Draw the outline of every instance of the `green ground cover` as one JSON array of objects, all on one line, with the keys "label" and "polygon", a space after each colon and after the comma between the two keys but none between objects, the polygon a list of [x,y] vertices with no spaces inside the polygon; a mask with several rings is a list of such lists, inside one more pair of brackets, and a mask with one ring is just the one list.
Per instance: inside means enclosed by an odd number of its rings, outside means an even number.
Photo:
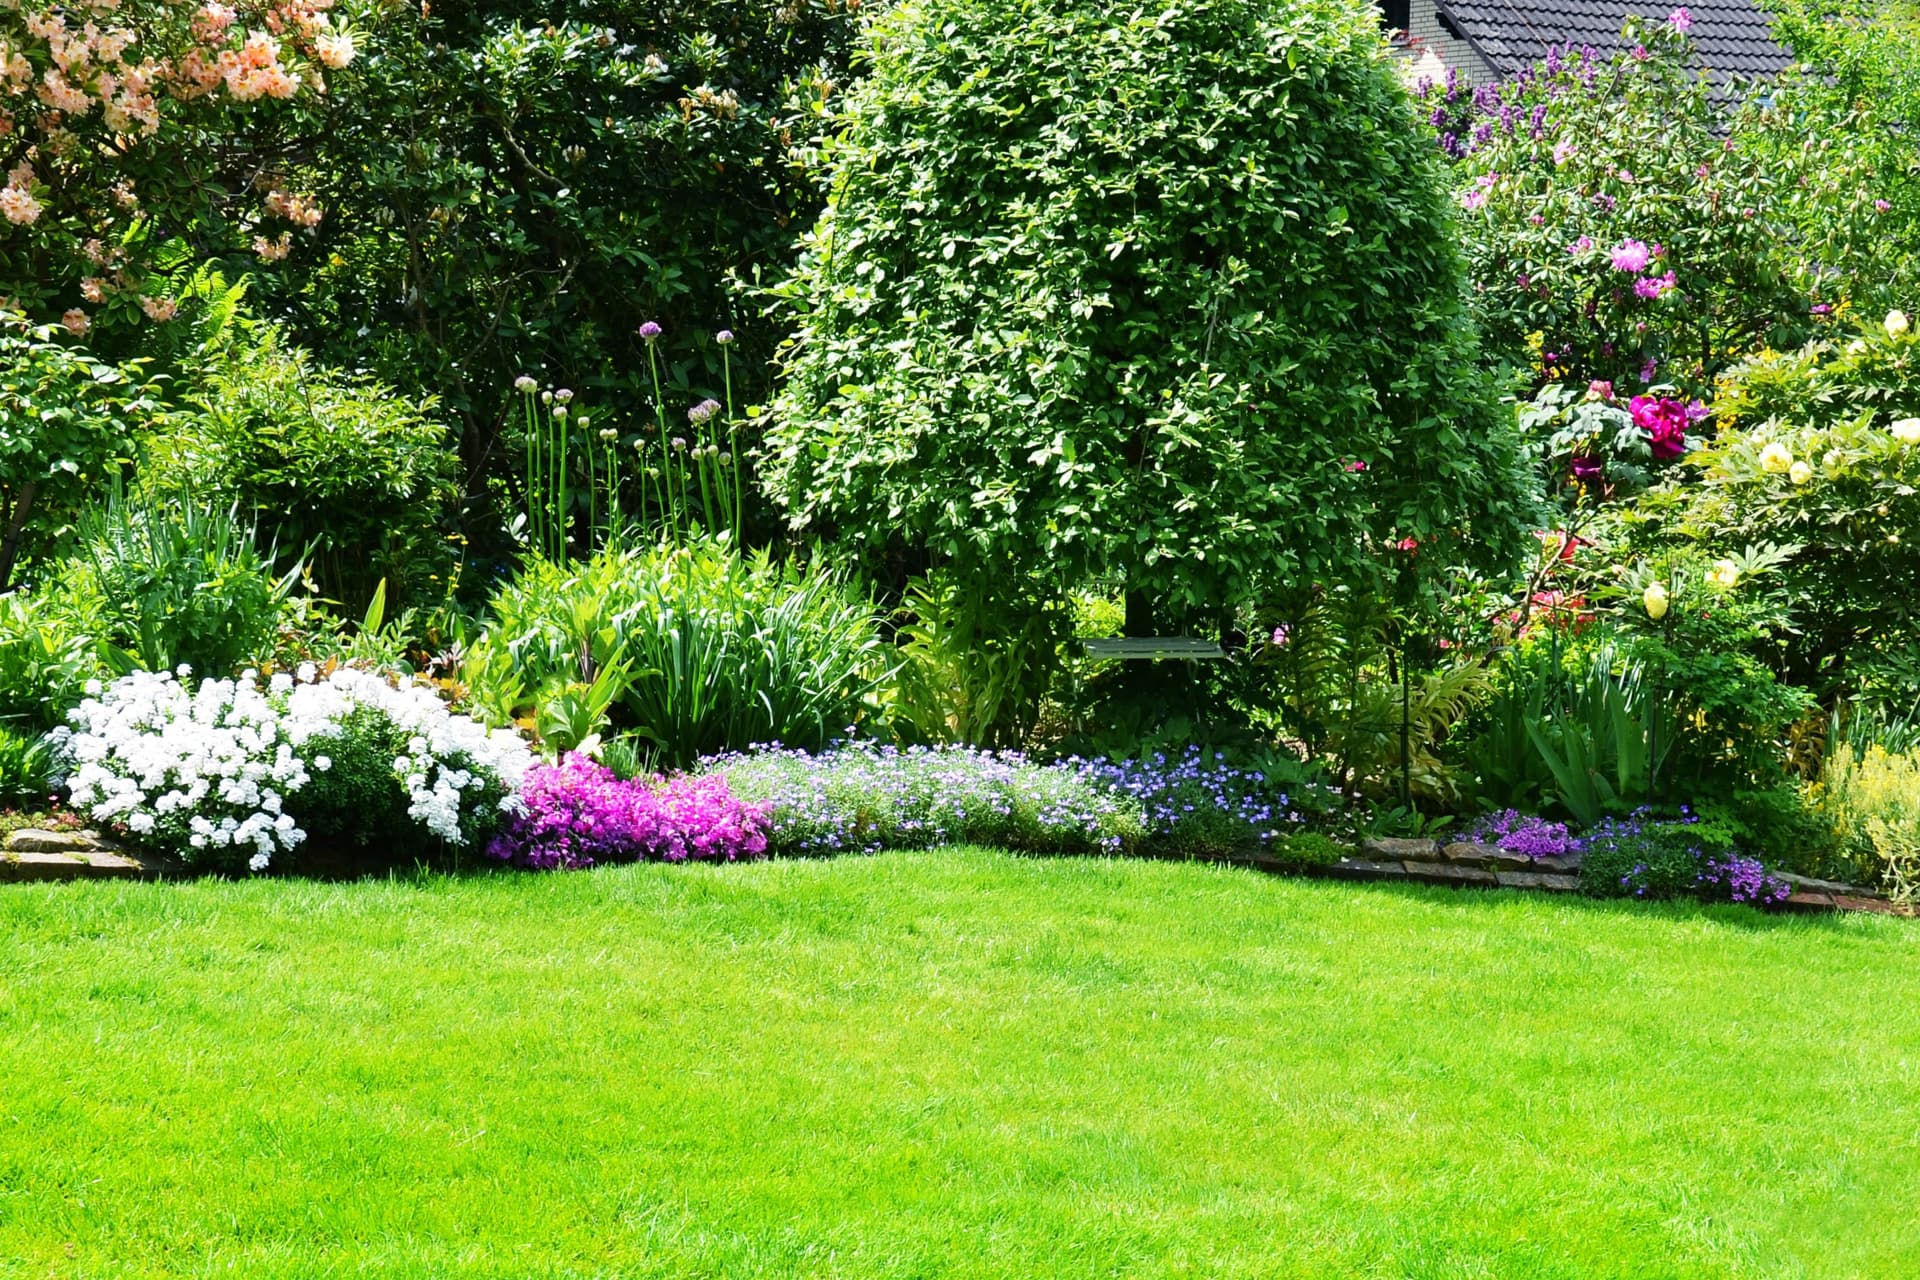
[{"label": "green ground cover", "polygon": [[977,850],[862,859],[328,884],[279,881],[9,887],[0,893],[0,1276],[841,1277],[1853,1277],[1907,1275],[1920,1243],[1911,1197],[1920,1180],[1920,938],[1909,922],[1283,880],[1194,864],[1020,859]]}]

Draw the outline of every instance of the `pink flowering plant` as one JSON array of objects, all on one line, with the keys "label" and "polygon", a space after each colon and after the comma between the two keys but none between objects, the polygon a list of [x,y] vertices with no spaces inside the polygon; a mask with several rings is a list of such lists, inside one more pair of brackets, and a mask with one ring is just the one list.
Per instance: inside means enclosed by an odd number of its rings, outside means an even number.
[{"label": "pink flowering plant", "polygon": [[1469,93],[1459,82],[1424,86],[1422,103],[1443,151],[1453,159],[1475,296],[1490,341],[1528,364],[1530,380],[1583,388],[1597,379],[1612,383],[1624,399],[1641,393],[1690,403],[1728,363],[1767,344],[1797,341],[1820,329],[1853,295],[1906,268],[1891,244],[1878,170],[1857,125],[1822,119],[1796,82],[1742,87],[1692,69],[1691,18],[1683,8],[1662,21],[1629,20],[1616,57],[1591,48],[1559,48],[1514,79]]},{"label": "pink flowering plant", "polygon": [[519,794],[520,807],[486,847],[488,857],[529,869],[584,869],[604,864],[639,861],[740,861],[767,853],[766,806],[746,803],[733,795],[724,777],[621,778],[610,768],[581,754],[569,753],[557,765],[536,767],[527,774]]},{"label": "pink flowering plant", "polygon": [[[31,1],[0,7],[0,151],[6,167],[0,182],[0,285],[19,308],[60,321],[81,336],[103,317],[133,323],[166,323],[180,302],[150,269],[152,251],[177,242],[217,215],[263,259],[285,258],[294,237],[320,221],[320,204],[288,183],[274,161],[273,134],[282,117],[327,93],[329,73],[347,67],[356,56],[355,36],[330,0],[91,0],[56,6]],[[245,172],[231,186],[245,195],[226,196],[210,167],[245,153]]]}]

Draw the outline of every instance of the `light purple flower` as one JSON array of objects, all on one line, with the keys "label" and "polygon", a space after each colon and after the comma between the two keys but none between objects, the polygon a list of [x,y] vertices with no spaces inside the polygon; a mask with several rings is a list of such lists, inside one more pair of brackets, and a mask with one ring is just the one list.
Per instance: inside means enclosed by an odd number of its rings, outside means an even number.
[{"label": "light purple flower", "polygon": [[1676,31],[1683,34],[1689,32],[1693,25],[1693,20],[1688,9],[1683,6],[1675,9],[1668,17],[1667,21]]}]

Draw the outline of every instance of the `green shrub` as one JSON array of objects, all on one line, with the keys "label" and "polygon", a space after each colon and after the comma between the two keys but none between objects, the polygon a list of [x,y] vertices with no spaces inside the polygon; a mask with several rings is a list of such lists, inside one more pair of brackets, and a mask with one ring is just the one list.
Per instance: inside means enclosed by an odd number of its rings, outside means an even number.
[{"label": "green shrub", "polygon": [[937,571],[909,585],[898,628],[900,662],[892,684],[891,721],[898,736],[909,742],[1005,747],[1021,746],[1033,729],[1059,660],[1067,609],[1047,601],[1030,600],[1013,609],[995,609],[987,597],[954,574]]},{"label": "green shrub", "polygon": [[100,639],[103,629],[97,597],[80,599],[52,588],[44,595],[18,591],[0,596],[0,721],[23,731],[46,732],[64,723],[67,712],[81,701],[86,683],[110,673],[109,654]]},{"label": "green shrub", "polygon": [[1096,577],[1125,581],[1134,626],[1214,626],[1261,585],[1367,574],[1381,546],[1416,539],[1422,568],[1511,559],[1528,509],[1509,418],[1496,412],[1462,308],[1459,257],[1438,163],[1418,132],[1371,7],[1354,0],[1190,0],[1123,16],[1100,4],[1031,5],[1010,0],[912,0],[876,20],[869,75],[843,102],[844,132],[830,150],[832,200],[780,295],[798,325],[762,460],[769,490],[796,530],[838,534],[866,549],[898,545],[947,565],[983,595],[1041,587],[1055,598]]},{"label": "green shrub", "polygon": [[1823,766],[1819,796],[1820,808],[1843,846],[1863,863],[1876,869],[1897,901],[1920,901],[1920,752],[1891,752],[1876,743],[1859,752],[1851,743],[1838,743]]},{"label": "green shrub", "polygon": [[1698,806],[1702,819],[1727,829],[1736,845],[1759,852],[1770,865],[1805,876],[1856,883],[1870,883],[1878,877],[1879,865],[1856,856],[1858,852],[1838,837],[1802,784],[1783,784],[1768,789],[1737,791],[1729,800],[1704,802]]},{"label": "green shrub", "polygon": [[492,714],[536,730],[551,750],[581,748],[609,730],[623,730],[649,742],[658,764],[684,768],[702,756],[770,742],[818,747],[870,715],[869,698],[885,673],[871,604],[848,590],[842,576],[820,563],[777,563],[764,553],[744,557],[722,542],[702,542],[692,546],[609,549],[576,566],[536,561],[492,597],[486,628],[469,652],[462,673],[475,700]]},{"label": "green shrub", "polygon": [[456,565],[446,520],[458,493],[455,457],[432,398],[410,400],[380,381],[317,367],[305,352],[287,345],[271,325],[240,323],[208,356],[196,382],[197,402],[191,410],[175,414],[167,431],[150,443],[142,478],[147,491],[161,499],[184,493],[201,502],[234,507],[279,552],[283,569],[303,559],[321,590],[358,614],[384,579],[395,605],[428,594],[444,595]]},{"label": "green shrub", "polygon": [[281,575],[255,544],[251,530],[234,512],[183,501],[163,505],[117,497],[84,513],[78,523],[74,556],[62,569],[55,593],[90,611],[100,642],[124,653],[147,671],[168,671],[185,664],[197,675],[223,677],[270,654],[298,577],[298,568]]},{"label": "green shrub", "polygon": [[0,726],[0,807],[9,808],[21,807],[44,808],[51,796],[50,772],[53,764],[51,752],[45,740],[37,734],[25,734]]},{"label": "green shrub", "polygon": [[367,53],[355,62],[351,105],[302,138],[300,176],[326,196],[326,219],[297,240],[274,311],[294,317],[300,341],[328,363],[372,370],[413,396],[434,392],[461,424],[458,447],[469,475],[500,474],[515,461],[501,431],[514,377],[524,373],[595,395],[610,407],[600,424],[630,430],[650,416],[646,353],[632,335],[644,320],[665,327],[659,347],[674,415],[724,387],[714,330],[736,330],[740,404],[764,400],[766,360],[778,335],[740,301],[740,281],[790,260],[795,231],[818,213],[822,172],[807,150],[822,125],[822,104],[843,87],[862,13],[844,0],[564,0],[535,9],[513,0],[359,6],[354,17]]},{"label": "green shrub", "polygon": [[1348,849],[1329,837],[1318,833],[1301,832],[1280,837],[1273,842],[1270,851],[1273,857],[1285,866],[1302,869],[1332,865],[1348,855]]},{"label": "green shrub", "polygon": [[1819,342],[1790,353],[1764,353],[1727,371],[1717,405],[1722,427],[1712,445],[1695,455],[1696,474],[1644,496],[1635,539],[1651,544],[1682,544],[1709,558],[1762,540],[1787,551],[1777,571],[1784,602],[1779,651],[1786,678],[1830,698],[1842,695],[1903,711],[1920,698],[1920,603],[1911,587],[1920,576],[1920,343],[1905,316],[1872,321],[1846,341]]},{"label": "green shrub", "polygon": [[58,532],[88,500],[98,497],[126,460],[122,455],[129,428],[159,409],[152,386],[143,384],[140,365],[109,365],[57,338],[58,326],[29,329],[0,307],[0,532],[0,591],[15,585],[17,567],[53,551]]}]

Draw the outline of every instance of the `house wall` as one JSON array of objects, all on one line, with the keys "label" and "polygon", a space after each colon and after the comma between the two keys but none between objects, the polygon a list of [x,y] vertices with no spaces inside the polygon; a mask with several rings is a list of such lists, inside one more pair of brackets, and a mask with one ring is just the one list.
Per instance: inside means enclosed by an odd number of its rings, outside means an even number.
[{"label": "house wall", "polygon": [[1464,81],[1476,85],[1499,80],[1491,68],[1468,44],[1447,34],[1440,26],[1435,0],[1415,0],[1411,6],[1409,31],[1415,55],[1423,48],[1433,51],[1449,69],[1457,69]]}]

